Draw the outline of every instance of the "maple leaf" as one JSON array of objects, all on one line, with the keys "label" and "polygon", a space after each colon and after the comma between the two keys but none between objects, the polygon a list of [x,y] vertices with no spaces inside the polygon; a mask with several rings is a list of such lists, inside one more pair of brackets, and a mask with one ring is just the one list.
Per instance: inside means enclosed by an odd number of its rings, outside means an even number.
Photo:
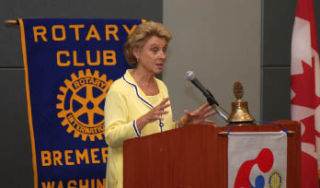
[{"label": "maple leaf", "polygon": [[312,67],[303,61],[301,61],[302,63],[303,69],[303,73],[301,74],[291,75],[291,88],[295,93],[296,94],[291,100],[291,104],[293,104],[310,108],[315,109],[320,103],[320,97],[316,96],[315,89],[315,77],[314,72],[315,74],[314,67],[314,58],[312,62]]},{"label": "maple leaf", "polygon": [[[312,67],[308,64],[303,61],[301,61],[303,68],[303,73],[294,75],[291,75],[291,89],[295,92],[295,96],[291,99],[291,104],[307,107],[313,109],[315,109],[320,103],[320,97],[317,96],[315,90],[315,62],[313,57],[312,62]],[[314,114],[300,120],[305,126],[305,131],[301,138],[302,143],[303,142],[308,143],[315,145],[315,136],[319,137],[320,133],[315,129],[315,123]]]},{"label": "maple leaf", "polygon": [[320,137],[320,133],[315,129],[315,124],[314,115],[312,115],[306,118],[301,120],[301,121],[305,126],[306,128],[304,133],[301,138],[301,141],[307,143],[309,143],[315,145],[316,143],[315,136]]}]

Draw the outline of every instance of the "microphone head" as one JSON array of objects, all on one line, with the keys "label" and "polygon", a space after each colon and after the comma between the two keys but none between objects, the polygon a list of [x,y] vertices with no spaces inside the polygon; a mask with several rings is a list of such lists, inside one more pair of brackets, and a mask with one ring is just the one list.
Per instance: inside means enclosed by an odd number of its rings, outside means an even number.
[{"label": "microphone head", "polygon": [[194,80],[195,79],[195,75],[193,71],[188,71],[185,73],[185,77],[189,80]]}]

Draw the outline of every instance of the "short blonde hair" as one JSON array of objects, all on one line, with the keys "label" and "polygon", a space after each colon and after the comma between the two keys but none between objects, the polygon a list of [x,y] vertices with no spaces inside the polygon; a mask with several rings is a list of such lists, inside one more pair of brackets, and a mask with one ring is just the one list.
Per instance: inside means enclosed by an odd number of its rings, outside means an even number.
[{"label": "short blonde hair", "polygon": [[172,37],[168,30],[165,28],[163,24],[151,21],[149,21],[139,25],[128,37],[126,42],[124,46],[124,54],[128,62],[132,67],[136,67],[137,63],[137,60],[133,53],[133,49],[136,48],[140,49],[143,47],[147,40],[153,36],[156,36],[160,38],[163,38],[169,43]]}]

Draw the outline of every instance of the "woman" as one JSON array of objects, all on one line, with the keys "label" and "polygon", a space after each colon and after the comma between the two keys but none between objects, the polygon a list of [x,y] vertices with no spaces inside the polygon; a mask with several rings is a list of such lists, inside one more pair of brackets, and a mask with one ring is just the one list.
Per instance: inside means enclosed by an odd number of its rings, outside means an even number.
[{"label": "woman", "polygon": [[127,70],[124,76],[113,83],[108,92],[106,100],[105,111],[105,116],[106,128],[105,135],[106,141],[109,147],[108,151],[107,174],[107,188],[123,188],[123,142],[130,138],[148,135],[169,130],[177,127],[181,127],[187,124],[194,124],[199,123],[214,124],[214,121],[204,119],[212,115],[216,112],[211,110],[213,108],[206,103],[190,114],[189,110],[185,110],[185,115],[176,123],[173,122],[168,92],[166,85],[154,76],[162,72],[167,57],[166,52],[168,43],[171,39],[171,35],[162,24],[154,22],[145,22],[136,28],[136,29],[128,38],[125,45],[125,55],[129,63],[134,69]]}]

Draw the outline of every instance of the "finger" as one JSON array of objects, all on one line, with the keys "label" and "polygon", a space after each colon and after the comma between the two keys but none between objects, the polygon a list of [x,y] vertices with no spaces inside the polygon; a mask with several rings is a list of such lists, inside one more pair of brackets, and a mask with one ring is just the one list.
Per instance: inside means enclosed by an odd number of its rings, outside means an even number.
[{"label": "finger", "polygon": [[207,112],[204,116],[204,118],[206,118],[213,115],[217,113],[215,110],[213,111],[212,111],[208,113]]},{"label": "finger", "polygon": [[160,114],[154,114],[153,118],[155,119],[153,120],[162,120],[162,115]]},{"label": "finger", "polygon": [[164,112],[165,112],[166,109],[170,106],[172,105],[169,104],[167,104],[163,106],[158,106],[152,110],[155,112],[153,113],[160,114]]},{"label": "finger", "polygon": [[190,116],[191,116],[190,111],[186,109],[185,108],[184,112],[187,117]]},{"label": "finger", "polygon": [[213,109],[213,106],[209,105],[203,110],[205,113]]},{"label": "finger", "polygon": [[212,107],[207,103],[204,104],[198,108],[198,109],[193,112],[197,112],[195,113],[200,114],[202,113],[203,114],[210,110]]},{"label": "finger", "polygon": [[170,104],[164,104],[166,105],[162,105],[161,104],[160,109],[163,110],[169,107],[170,106],[172,105]]},{"label": "finger", "polygon": [[202,105],[197,109],[194,111],[201,111],[206,108],[206,107],[210,104],[206,103]]},{"label": "finger", "polygon": [[161,105],[165,104],[169,101],[169,97],[165,98],[161,101],[159,105]]},{"label": "finger", "polygon": [[191,122],[192,116],[192,115],[189,110],[184,110],[184,112],[186,117],[186,121],[188,124],[190,120]]},{"label": "finger", "polygon": [[164,115],[169,113],[169,111],[162,111],[161,114]]},{"label": "finger", "polygon": [[156,114],[154,115],[159,116],[164,115],[169,113],[169,111],[159,111],[154,113]]},{"label": "finger", "polygon": [[166,98],[162,100],[158,105],[153,108],[156,109],[160,108],[160,109],[165,107],[166,108],[170,106],[171,104],[170,103],[166,104],[169,100],[169,98]]},{"label": "finger", "polygon": [[164,120],[164,115],[168,113],[168,111],[164,111],[161,115],[160,113],[159,120]]},{"label": "finger", "polygon": [[208,102],[203,105],[205,107],[203,108],[211,107],[211,106]]},{"label": "finger", "polygon": [[212,120],[207,120],[206,118],[203,122],[204,124],[215,125],[216,125],[216,122]]}]

